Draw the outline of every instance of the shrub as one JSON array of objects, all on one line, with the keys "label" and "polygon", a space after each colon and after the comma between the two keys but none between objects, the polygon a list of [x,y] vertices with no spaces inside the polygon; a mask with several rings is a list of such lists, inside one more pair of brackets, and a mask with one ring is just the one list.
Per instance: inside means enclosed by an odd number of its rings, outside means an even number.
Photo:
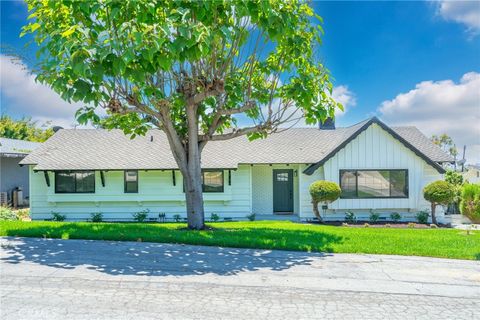
[{"label": "shrub", "polygon": [[411,222],[409,224],[408,222],[408,227],[411,228],[415,228],[415,223]]},{"label": "shrub", "polygon": [[453,186],[447,182],[442,180],[438,180],[431,183],[426,186],[423,190],[423,194],[425,199],[431,203],[431,207],[432,219],[433,224],[437,224],[435,213],[435,209],[437,205],[447,205],[454,200],[455,192]]},{"label": "shrub", "polygon": [[255,221],[256,217],[256,214],[254,213],[252,213],[246,216],[249,221]]},{"label": "shrub", "polygon": [[372,210],[370,212],[369,221],[373,223],[377,222],[379,220],[380,216],[380,214]]},{"label": "shrub", "polygon": [[149,209],[145,209],[147,210],[140,211],[132,214],[134,221],[139,222],[144,222],[148,217],[148,215],[150,211]]},{"label": "shrub", "polygon": [[318,204],[321,203],[326,203],[324,204],[330,203],[336,200],[340,197],[341,190],[338,184],[330,181],[320,180],[321,181],[316,181],[311,184],[309,188],[309,191],[312,199],[313,209],[315,215],[319,221],[322,221],[322,218],[318,209]]},{"label": "shrub", "polygon": [[165,222],[166,218],[166,213],[159,213],[158,218],[160,223],[161,222]]},{"label": "shrub", "polygon": [[429,213],[425,211],[421,211],[416,214],[416,218],[418,222],[418,223],[425,224],[428,222]]},{"label": "shrub", "polygon": [[397,212],[393,212],[390,214],[390,218],[393,222],[397,222],[401,220],[401,215]]},{"label": "shrub", "polygon": [[453,170],[448,170],[445,174],[445,181],[449,183],[452,187],[454,191],[454,197],[452,201],[449,205],[448,210],[455,214],[459,213],[459,205],[461,198],[462,188],[464,181],[463,177],[460,173]]},{"label": "shrub", "polygon": [[355,223],[357,219],[356,218],[355,214],[351,211],[347,211],[345,215],[345,221],[348,223]]},{"label": "shrub", "polygon": [[65,220],[66,219],[66,215],[63,215],[57,212],[53,212],[51,213],[52,215],[52,221],[55,221],[60,222]]},{"label": "shrub", "polygon": [[2,206],[1,208],[0,206],[0,221],[6,221],[8,220],[13,221],[18,220],[18,218],[14,211],[11,208]]},{"label": "shrub", "polygon": [[462,214],[468,218],[474,223],[480,223],[480,184],[465,184],[462,190],[461,196],[460,209]]},{"label": "shrub", "polygon": [[98,213],[91,213],[91,221],[94,222],[102,222],[103,220],[103,214],[100,212],[96,212]]},{"label": "shrub", "polygon": [[364,227],[366,228],[370,227],[370,224],[366,223],[364,223]]},{"label": "shrub", "polygon": [[30,219],[30,213],[29,209],[20,209],[15,212],[16,215],[18,220],[25,220]]},{"label": "shrub", "polygon": [[210,219],[211,221],[216,222],[220,220],[220,218],[218,214],[214,213],[212,213]]},{"label": "shrub", "polygon": [[175,222],[180,222],[181,218],[179,214],[175,214],[174,216],[173,214],[173,218]]}]

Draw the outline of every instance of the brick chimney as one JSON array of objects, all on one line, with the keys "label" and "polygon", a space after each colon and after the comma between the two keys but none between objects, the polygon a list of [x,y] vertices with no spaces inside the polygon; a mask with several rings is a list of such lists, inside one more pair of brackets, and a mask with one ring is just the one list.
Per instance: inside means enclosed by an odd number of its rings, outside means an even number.
[{"label": "brick chimney", "polygon": [[327,118],[326,118],[324,122],[319,122],[319,129],[322,130],[335,130],[335,121],[333,118],[329,117]]}]

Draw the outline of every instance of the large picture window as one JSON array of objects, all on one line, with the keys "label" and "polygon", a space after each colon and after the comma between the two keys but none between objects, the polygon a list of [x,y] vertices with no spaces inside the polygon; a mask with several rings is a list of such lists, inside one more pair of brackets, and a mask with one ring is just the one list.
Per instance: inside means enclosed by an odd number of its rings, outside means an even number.
[{"label": "large picture window", "polygon": [[95,171],[55,171],[55,193],[95,193]]},{"label": "large picture window", "polygon": [[211,170],[207,171],[203,171],[202,174],[202,180],[203,192],[224,192],[224,175],[223,170],[219,171],[216,171]]},{"label": "large picture window", "polygon": [[124,172],[124,192],[127,193],[138,193],[138,171],[136,170],[129,170]]},{"label": "large picture window", "polygon": [[351,199],[354,198],[408,198],[408,170],[340,170],[340,186],[342,190],[341,198]]}]

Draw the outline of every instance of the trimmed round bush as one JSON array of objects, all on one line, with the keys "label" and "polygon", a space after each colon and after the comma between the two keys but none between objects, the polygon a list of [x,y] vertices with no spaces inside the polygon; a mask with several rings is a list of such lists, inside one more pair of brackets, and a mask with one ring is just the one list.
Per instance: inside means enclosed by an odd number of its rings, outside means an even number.
[{"label": "trimmed round bush", "polygon": [[341,190],[338,184],[334,182],[322,180],[320,181],[316,181],[311,184],[309,188],[309,191],[313,201],[320,202],[332,202],[336,200],[340,197]]},{"label": "trimmed round bush", "polygon": [[455,196],[455,192],[453,186],[447,182],[442,180],[438,180],[431,183],[426,186],[423,190],[423,194],[425,199],[431,203],[432,223],[437,224],[435,213],[435,207],[438,205],[447,205],[452,202]]},{"label": "trimmed round bush", "polygon": [[474,223],[480,223],[480,184],[465,184],[462,189],[461,195],[460,210],[462,214],[468,218]]},{"label": "trimmed round bush", "polygon": [[446,205],[451,202],[455,194],[452,185],[447,182],[442,180],[438,180],[429,184],[423,189],[424,197],[427,201],[433,203]]},{"label": "trimmed round bush", "polygon": [[320,213],[318,209],[318,203],[328,203],[332,202],[336,200],[340,197],[341,190],[338,184],[330,181],[321,180],[313,182],[310,186],[309,191],[312,199],[313,209],[314,213],[319,220],[322,220]]}]

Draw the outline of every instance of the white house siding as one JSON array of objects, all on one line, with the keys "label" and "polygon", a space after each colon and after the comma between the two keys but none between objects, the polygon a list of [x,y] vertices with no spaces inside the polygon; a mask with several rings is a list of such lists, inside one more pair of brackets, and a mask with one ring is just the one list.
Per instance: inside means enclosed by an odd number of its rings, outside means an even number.
[{"label": "white house siding", "polygon": [[[325,180],[323,167],[319,167],[312,175],[308,175],[301,173],[299,176],[299,192],[300,196],[299,215],[302,218],[309,218],[313,217],[312,205],[309,191],[309,187],[314,181],[321,180]],[[307,165],[301,165],[299,172],[303,172],[307,167]]]},{"label": "white house siding", "polygon": [[[172,218],[176,213],[185,218],[185,199],[183,191],[182,178],[180,173],[176,171],[176,186],[173,186],[172,171],[139,171],[139,193],[124,193],[123,171],[113,171],[105,172],[105,188],[101,183],[100,173],[96,171],[96,192],[88,194],[55,194],[55,181],[53,172],[49,172],[50,182],[50,187],[47,187],[43,172],[35,172],[30,168],[31,194],[31,213],[33,219],[50,219],[52,211],[67,215],[67,220],[82,220],[89,219],[91,213],[101,212],[105,220],[127,220],[132,219],[132,214],[146,209],[150,210],[150,217],[158,217],[158,213],[166,213],[167,217]],[[228,170],[224,170],[224,193],[204,193],[206,217],[208,218],[213,212],[223,217],[244,217],[251,212],[251,195],[250,166],[240,166],[237,170],[231,170],[231,185],[228,185]]]},{"label": "white house siding", "polygon": [[293,169],[294,171],[293,177],[294,199],[294,213],[298,215],[299,209],[299,179],[298,177],[301,172],[300,166],[296,164],[290,165],[255,165],[251,166],[252,170],[252,213],[263,215],[268,214],[273,214],[273,169]]},{"label": "white house siding", "polygon": [[[319,177],[323,176],[325,180],[333,181],[339,183],[339,170],[346,169],[408,169],[409,189],[409,198],[403,199],[340,199],[329,205],[326,219],[343,219],[345,211],[354,211],[358,217],[364,218],[368,217],[370,209],[374,209],[385,216],[394,211],[401,213],[405,219],[413,219],[416,212],[428,208],[428,203],[423,199],[422,192],[423,187],[430,182],[442,178],[441,174],[405,146],[375,123],[348,144],[316,171]],[[308,218],[313,217],[312,207],[308,197],[302,201],[301,218]],[[308,190],[308,185],[316,179],[302,174],[303,186],[300,190]]]}]

